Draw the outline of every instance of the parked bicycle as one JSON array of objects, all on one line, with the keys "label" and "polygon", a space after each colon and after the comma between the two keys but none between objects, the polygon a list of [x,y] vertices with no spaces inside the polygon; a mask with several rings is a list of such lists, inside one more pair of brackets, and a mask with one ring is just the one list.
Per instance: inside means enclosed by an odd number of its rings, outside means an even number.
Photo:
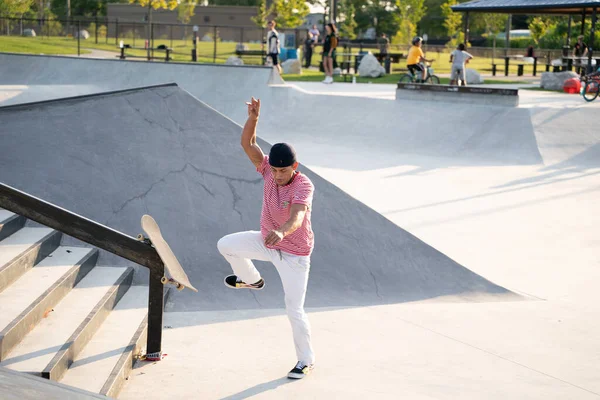
[{"label": "parked bicycle", "polygon": [[[426,66],[427,70],[427,79],[422,83],[429,84],[440,84],[440,78],[434,75],[434,71],[429,62]],[[400,77],[399,83],[416,83],[421,77],[417,74],[413,74],[410,70]]]},{"label": "parked bicycle", "polygon": [[580,79],[581,81],[581,89],[580,93],[587,102],[593,101],[597,98],[600,93],[600,68],[598,71],[584,76]]}]

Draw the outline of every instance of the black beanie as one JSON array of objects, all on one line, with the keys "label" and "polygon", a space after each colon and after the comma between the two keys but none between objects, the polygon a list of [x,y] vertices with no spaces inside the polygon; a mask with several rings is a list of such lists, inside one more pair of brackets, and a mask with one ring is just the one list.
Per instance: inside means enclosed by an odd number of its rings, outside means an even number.
[{"label": "black beanie", "polygon": [[282,168],[292,166],[296,161],[296,155],[295,151],[291,145],[284,143],[278,143],[273,145],[270,151],[269,156],[269,164],[274,167],[278,168]]}]

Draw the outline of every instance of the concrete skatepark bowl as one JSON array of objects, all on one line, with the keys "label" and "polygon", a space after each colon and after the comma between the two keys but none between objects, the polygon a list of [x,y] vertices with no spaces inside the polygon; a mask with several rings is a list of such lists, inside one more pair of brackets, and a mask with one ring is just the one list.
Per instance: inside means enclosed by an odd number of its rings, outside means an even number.
[{"label": "concrete skatepark bowl", "polygon": [[[600,203],[600,134],[585,124],[597,110],[566,96],[543,93],[520,93],[519,106],[512,108],[443,103],[437,104],[360,96],[316,94],[283,83],[271,69],[76,59],[0,54],[0,118],[2,125],[1,181],[126,233],[138,234],[141,214],[153,214],[199,293],[173,293],[166,304],[164,347],[169,356],[159,363],[138,363],[119,398],[130,399],[174,397],[219,399],[274,398],[476,399],[480,398],[599,399],[600,377],[597,371],[598,297],[594,282],[599,276],[596,205]],[[230,291],[221,282],[230,269],[216,249],[216,241],[227,233],[258,228],[262,182],[238,144],[249,96],[261,97],[263,108],[258,131],[263,152],[277,141],[293,142],[300,156],[301,168],[315,183],[313,222],[316,239],[306,303],[313,329],[318,369],[307,379],[291,385],[283,376],[295,362],[279,277],[272,265],[256,263],[268,285],[262,292]],[[101,253],[101,265],[122,265],[123,261]],[[336,118],[319,118],[319,110],[335,109]],[[146,281],[142,270],[133,279],[140,286]]]}]

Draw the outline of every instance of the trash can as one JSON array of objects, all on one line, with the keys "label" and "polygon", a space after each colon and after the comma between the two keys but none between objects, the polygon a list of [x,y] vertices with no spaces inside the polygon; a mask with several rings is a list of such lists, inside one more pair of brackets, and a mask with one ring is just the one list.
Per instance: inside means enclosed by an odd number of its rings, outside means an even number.
[{"label": "trash can", "polygon": [[298,57],[298,49],[294,48],[288,48],[287,51],[287,59],[297,59]]},{"label": "trash can", "polygon": [[386,56],[384,60],[384,66],[386,74],[390,74],[391,72],[391,58],[388,56]]}]

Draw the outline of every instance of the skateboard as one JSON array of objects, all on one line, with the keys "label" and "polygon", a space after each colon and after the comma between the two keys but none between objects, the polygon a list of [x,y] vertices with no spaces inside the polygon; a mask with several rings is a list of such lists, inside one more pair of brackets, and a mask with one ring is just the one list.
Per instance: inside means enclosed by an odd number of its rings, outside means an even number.
[{"label": "skateboard", "polygon": [[141,234],[138,235],[137,239],[154,247],[164,264],[164,271],[165,275],[160,279],[163,284],[172,284],[180,291],[187,287],[195,292],[199,292],[189,281],[188,277],[168,244],[164,239],[157,223],[151,215],[143,215],[141,222],[142,228],[148,237]]}]

